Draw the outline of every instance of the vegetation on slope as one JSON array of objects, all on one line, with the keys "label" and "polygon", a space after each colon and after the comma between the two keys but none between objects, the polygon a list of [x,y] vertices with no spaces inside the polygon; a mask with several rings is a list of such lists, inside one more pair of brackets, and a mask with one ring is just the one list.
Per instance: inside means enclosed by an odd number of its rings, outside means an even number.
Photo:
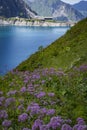
[{"label": "vegetation on slope", "polygon": [[63,68],[65,70],[70,69],[74,66],[87,63],[87,18],[78,23],[73,27],[63,36],[59,39],[57,40],[49,46],[47,48],[39,50],[39,51],[32,55],[31,55],[29,59],[25,61],[17,67],[17,69],[22,70],[30,70],[32,71],[37,68],[48,68],[53,67],[57,69],[58,68]]},{"label": "vegetation on slope", "polygon": [[[0,77],[0,130],[87,130],[87,124],[86,126],[87,118],[87,65],[81,65],[80,67],[80,64],[86,64],[87,62],[86,54],[87,52],[86,46],[87,40],[87,29],[86,27],[87,23],[87,19],[85,19],[77,24],[77,25],[67,32],[65,35],[48,47],[44,49],[40,47],[38,52],[37,53],[32,55],[29,59],[21,64],[18,68],[20,70],[25,70],[23,71],[17,71],[17,70],[9,72],[8,74],[3,77]],[[62,69],[57,70],[58,67],[62,67],[65,69],[70,68],[68,69],[72,68],[70,72],[65,73]],[[74,65],[76,65],[79,67],[74,67]],[[28,71],[28,70],[32,70],[33,72]],[[53,66],[55,68],[50,68]],[[36,69],[34,68],[39,68],[40,69]],[[42,69],[40,68],[45,68],[46,69]]]},{"label": "vegetation on slope", "polygon": [[74,68],[73,72],[65,73],[61,70],[57,71],[53,68],[49,69],[38,69],[31,73],[29,71],[19,72],[17,71],[13,72],[13,71],[4,77],[0,79],[0,130],[52,130],[81,130],[86,130],[87,126],[85,121],[87,121],[87,70],[87,66],[85,65],[78,68]]}]

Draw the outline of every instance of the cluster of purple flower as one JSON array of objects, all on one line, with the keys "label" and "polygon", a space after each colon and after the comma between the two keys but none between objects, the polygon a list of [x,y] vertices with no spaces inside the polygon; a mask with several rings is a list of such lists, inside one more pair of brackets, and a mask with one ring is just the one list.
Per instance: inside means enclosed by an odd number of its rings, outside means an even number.
[{"label": "cluster of purple flower", "polygon": [[6,110],[1,110],[0,113],[0,119],[4,118],[2,119],[4,119],[8,118],[8,114],[7,114]]},{"label": "cluster of purple flower", "polygon": [[17,92],[17,90],[13,90],[12,92],[12,90],[8,92],[7,95],[7,96],[11,96],[16,94]]},{"label": "cluster of purple flower", "polygon": [[85,122],[83,118],[77,118],[77,123],[73,128],[73,130],[87,130],[87,124],[86,126]]},{"label": "cluster of purple flower", "polygon": [[28,114],[26,113],[22,113],[24,114],[19,115],[18,120],[20,122],[25,122],[28,118]]},{"label": "cluster of purple flower", "polygon": [[7,98],[5,101],[5,107],[7,107],[13,104],[14,102],[15,104],[15,98]]},{"label": "cluster of purple flower", "polygon": [[27,90],[30,94],[34,94],[35,90],[33,85],[31,84],[29,84]]},{"label": "cluster of purple flower", "polygon": [[[48,83],[49,81],[51,84],[52,78],[55,74],[58,79],[65,75],[63,71],[61,70],[57,72],[56,71],[54,68],[50,68],[52,69],[35,70],[34,72],[30,73],[28,71],[24,72],[12,72],[12,74],[17,75],[22,81],[16,91],[16,84],[14,83],[14,79],[11,83],[8,83],[11,85],[10,87],[7,93],[7,89],[6,92],[0,91],[0,125],[1,129],[7,128],[5,129],[7,129],[14,127],[14,122],[17,123],[16,126],[19,125],[20,127],[20,129],[18,130],[87,130],[87,126],[83,118],[78,118],[77,120],[77,124],[73,125],[71,125],[72,121],[69,119],[62,119],[62,117],[58,116],[57,115],[58,112],[56,111],[59,109],[56,110],[58,103],[61,102],[62,104],[60,97],[58,100],[58,94],[56,97],[56,91],[55,93],[54,88],[46,86]],[[87,66],[83,66],[85,67],[81,67],[80,70],[81,71],[82,69],[85,70],[87,69]],[[13,106],[15,109],[15,115],[13,111],[13,110]],[[14,87],[13,88],[11,86],[12,86],[15,86],[15,89],[13,90]],[[46,89],[44,88],[45,86],[46,88]],[[59,108],[61,106],[60,104]]]},{"label": "cluster of purple flower", "polygon": [[42,125],[43,125],[43,121],[39,119],[35,120],[35,121],[32,127],[32,130],[39,130]]},{"label": "cluster of purple flower", "polygon": [[18,110],[22,111],[23,109],[24,111],[24,107],[22,103],[21,105],[18,106]]},{"label": "cluster of purple flower", "polygon": [[46,115],[54,115],[55,114],[55,110],[54,109],[50,109],[48,110]]},{"label": "cluster of purple flower", "polygon": [[4,100],[5,102],[5,97],[3,96],[1,97],[0,98],[0,106],[3,106]]},{"label": "cluster of purple flower", "polygon": [[73,127],[72,127],[68,124],[65,123],[65,119],[64,121],[61,117],[52,117],[50,121],[47,125],[44,125],[43,121],[39,119],[35,120],[35,121],[32,127],[32,130],[38,130],[36,129],[41,130],[87,130],[87,124],[86,126],[84,121],[84,119],[83,121],[82,117],[80,121],[84,122],[84,124],[83,122],[81,126],[81,124],[76,125]]},{"label": "cluster of purple flower", "polygon": [[2,122],[2,126],[6,127],[7,128],[11,126],[11,121],[9,120],[5,120]]},{"label": "cluster of purple flower", "polygon": [[41,98],[45,96],[47,94],[44,92],[39,92],[41,93],[37,94],[37,98]]},{"label": "cluster of purple flower", "polygon": [[20,90],[21,93],[25,93],[27,91],[26,87],[22,87]]},{"label": "cluster of purple flower", "polygon": [[27,108],[27,112],[30,112],[30,116],[32,116],[38,114],[39,114],[40,108],[40,107],[37,103],[34,103],[30,104]]},{"label": "cluster of purple flower", "polygon": [[83,65],[79,67],[78,70],[83,72],[87,72],[87,65]]},{"label": "cluster of purple flower", "polygon": [[48,125],[48,127],[54,130],[59,129],[57,128],[61,128],[61,126],[63,123],[63,119],[60,117],[52,117]]}]

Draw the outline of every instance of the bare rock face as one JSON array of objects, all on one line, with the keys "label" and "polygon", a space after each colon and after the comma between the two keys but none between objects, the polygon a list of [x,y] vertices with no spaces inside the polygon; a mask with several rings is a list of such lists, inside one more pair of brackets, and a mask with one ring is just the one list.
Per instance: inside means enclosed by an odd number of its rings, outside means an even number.
[{"label": "bare rock face", "polygon": [[11,17],[15,17],[19,16],[17,17],[30,18],[35,17],[36,13],[30,9],[32,8],[28,7],[30,6],[28,5],[22,0],[0,0],[0,16],[8,18]]},{"label": "bare rock face", "polygon": [[52,17],[57,20],[64,21],[78,21],[84,18],[84,17],[80,12],[75,9],[70,5],[65,3],[60,0],[33,0],[31,3],[30,0],[24,0],[29,4],[33,11],[34,9],[35,13],[36,11],[38,15],[48,17]]}]

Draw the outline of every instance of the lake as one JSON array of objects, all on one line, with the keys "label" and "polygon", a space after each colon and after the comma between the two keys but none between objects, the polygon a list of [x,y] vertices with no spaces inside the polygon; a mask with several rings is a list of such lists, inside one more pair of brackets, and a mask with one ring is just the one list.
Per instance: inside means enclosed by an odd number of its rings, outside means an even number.
[{"label": "lake", "polygon": [[6,74],[6,73],[14,68],[18,65],[23,61],[27,59],[30,55],[37,51],[39,46],[47,47],[45,46],[47,46],[64,34],[69,28],[67,27],[30,27],[8,26],[0,26],[0,75]]}]

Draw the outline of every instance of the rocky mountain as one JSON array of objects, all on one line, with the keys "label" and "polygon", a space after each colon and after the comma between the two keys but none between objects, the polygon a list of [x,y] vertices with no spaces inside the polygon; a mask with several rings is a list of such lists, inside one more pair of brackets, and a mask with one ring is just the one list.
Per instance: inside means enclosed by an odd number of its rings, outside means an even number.
[{"label": "rocky mountain", "polygon": [[48,17],[52,17],[57,20],[61,20],[60,21],[62,20],[65,21],[63,20],[68,21],[78,21],[82,19],[83,19],[83,15],[78,11],[75,9],[70,5],[65,3],[60,0],[34,0],[31,2],[28,0],[27,0],[29,4],[33,11],[34,9],[35,13],[36,11],[38,15]]},{"label": "rocky mountain", "polygon": [[74,8],[78,10],[86,17],[87,17],[87,1],[83,1],[85,0],[81,1],[80,2],[73,5]]},{"label": "rocky mountain", "polygon": [[28,6],[23,0],[0,0],[0,16],[9,18],[10,17],[18,17],[16,16],[26,18],[31,18],[35,16],[37,14],[33,11],[32,11],[30,7],[29,8],[29,4]]}]

